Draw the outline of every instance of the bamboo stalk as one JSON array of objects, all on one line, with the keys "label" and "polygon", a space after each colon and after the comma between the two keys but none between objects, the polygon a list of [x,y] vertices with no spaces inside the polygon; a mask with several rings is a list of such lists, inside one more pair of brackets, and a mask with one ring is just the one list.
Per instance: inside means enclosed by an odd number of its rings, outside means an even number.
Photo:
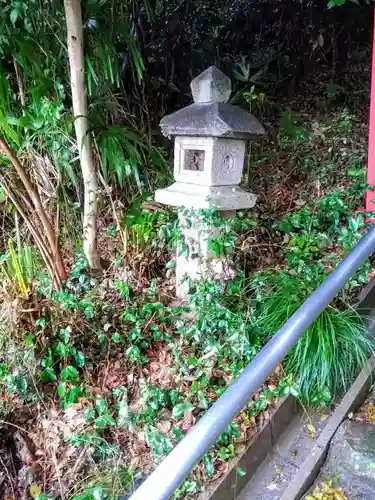
[{"label": "bamboo stalk", "polygon": [[98,191],[97,175],[94,160],[91,136],[88,125],[87,92],[85,78],[85,66],[83,44],[83,32],[81,6],[80,0],[64,0],[67,31],[67,40],[70,69],[70,76],[75,129],[84,186],[83,240],[84,252],[91,269],[101,269],[101,262],[97,247],[97,221],[98,205],[97,201]]},{"label": "bamboo stalk", "polygon": [[58,273],[54,271],[54,260],[40,236],[37,229],[30,221],[26,214],[22,208],[12,190],[8,185],[5,179],[1,175],[0,180],[5,192],[12,202],[19,214],[23,219],[30,232],[34,240],[38,247],[52,280],[56,284],[57,288],[62,289],[62,281]]}]

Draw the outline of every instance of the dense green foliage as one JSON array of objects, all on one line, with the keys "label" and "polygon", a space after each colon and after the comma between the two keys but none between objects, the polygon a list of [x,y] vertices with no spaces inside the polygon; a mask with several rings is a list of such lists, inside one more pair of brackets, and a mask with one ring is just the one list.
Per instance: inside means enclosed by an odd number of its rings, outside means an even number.
[{"label": "dense green foliage", "polygon": [[[59,287],[51,280],[26,221],[36,219],[25,190],[6,156],[0,156],[0,211],[3,237],[0,241],[0,397],[1,425],[7,441],[17,440],[11,422],[32,441],[33,464],[25,491],[37,499],[108,500],[132,491],[185,434],[359,239],[368,225],[366,213],[358,213],[366,189],[363,103],[368,89],[360,86],[365,70],[338,69],[336,62],[366,58],[370,5],[353,5],[340,1],[288,2],[160,1],[122,2],[89,0],[82,2],[90,130],[100,185],[99,247],[106,267],[102,275],[91,272],[82,253],[81,212],[83,191],[72,118],[63,3],[56,0],[0,0],[0,136],[11,145],[36,189],[53,224],[70,278]],[[202,221],[221,230],[220,236],[208,242],[212,253],[232,258],[238,269],[237,278],[225,282],[207,281],[192,283],[188,303],[175,305],[173,277],[176,251],[187,254],[188,249],[178,229],[177,212],[151,203],[154,190],[171,182],[171,143],[158,132],[159,118],[190,102],[190,79],[213,62],[226,71],[234,83],[233,102],[257,114],[271,136],[260,145],[252,142],[244,177],[245,186],[259,194],[256,208],[224,220],[216,211],[183,209],[186,222]],[[175,498],[194,498],[208,483],[225,473],[226,464],[263,425],[281,396],[292,394],[305,403],[329,406],[365,362],[374,345],[360,317],[353,308],[357,292],[371,277],[372,263],[367,261],[243,410],[176,493]],[[318,60],[324,69],[307,91],[302,84],[293,102],[287,100]],[[21,475],[12,465],[7,479],[10,498],[19,486]],[[360,74],[360,82],[347,83],[347,76]],[[331,29],[341,23],[344,29]]]},{"label": "dense green foliage", "polygon": [[[345,303],[339,305],[331,305],[326,309],[306,332],[287,358],[285,365],[286,372],[296,378],[302,399],[309,404],[324,405],[331,402],[333,396],[337,395],[348,387],[359,368],[365,366],[369,353],[374,349],[374,342],[359,313],[352,309],[349,304]],[[318,285],[322,276],[316,276],[316,281],[312,282],[302,274],[298,275],[283,271],[277,274],[265,277],[258,291],[259,312],[258,321],[258,327],[266,339],[279,329],[303,303]]]}]

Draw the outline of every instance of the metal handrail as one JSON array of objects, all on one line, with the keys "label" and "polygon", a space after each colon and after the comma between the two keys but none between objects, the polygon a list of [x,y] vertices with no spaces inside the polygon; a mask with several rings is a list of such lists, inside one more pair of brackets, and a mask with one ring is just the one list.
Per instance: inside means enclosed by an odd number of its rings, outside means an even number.
[{"label": "metal handrail", "polygon": [[263,348],[237,379],[212,406],[206,413],[138,489],[132,496],[130,500],[167,500],[181,484],[194,466],[211,447],[226,429],[233,419],[244,407],[253,395],[281,362],[291,349],[302,336],[306,330],[329,304],[338,292],[361,265],[375,250],[375,225],[367,233],[335,269]]}]

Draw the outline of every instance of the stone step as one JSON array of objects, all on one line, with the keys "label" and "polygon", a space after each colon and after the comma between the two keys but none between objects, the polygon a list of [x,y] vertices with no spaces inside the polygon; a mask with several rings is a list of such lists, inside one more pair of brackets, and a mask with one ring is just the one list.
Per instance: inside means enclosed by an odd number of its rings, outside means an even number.
[{"label": "stone step", "polygon": [[[325,461],[331,442],[342,441],[342,434],[346,428],[348,415],[351,415],[362,405],[369,393],[375,373],[375,356],[373,356],[359,374],[349,389],[343,396],[340,402],[327,414],[311,410],[301,409],[291,421],[284,431],[273,445],[271,451],[255,471],[249,471],[249,480],[235,500],[300,500],[308,489],[315,481]],[[357,500],[375,500],[375,473],[374,475],[374,493],[369,497],[363,496],[352,497]],[[369,475],[375,467],[375,451],[373,460],[369,460]],[[364,442],[368,441],[368,435],[372,433],[367,428]],[[375,450],[375,425],[373,427],[374,448]],[[350,431],[345,434],[350,441]],[[339,437],[334,438],[337,432]],[[354,468],[359,464],[354,463]]]},{"label": "stone step", "polygon": [[329,415],[317,412],[312,410],[306,411],[301,411],[292,420],[289,425],[274,445],[272,452],[268,455],[251,479],[243,489],[238,497],[238,500],[279,500],[290,483],[297,475],[301,466],[309,455],[317,439],[321,433],[329,419]]},{"label": "stone step", "polygon": [[375,496],[375,425],[370,423],[363,423],[355,421],[346,420],[338,429],[331,443],[328,455],[324,465],[321,470],[319,475],[309,492],[310,494],[318,487],[318,493],[322,492],[324,487],[330,486],[334,489],[343,493],[348,500],[374,500]]}]

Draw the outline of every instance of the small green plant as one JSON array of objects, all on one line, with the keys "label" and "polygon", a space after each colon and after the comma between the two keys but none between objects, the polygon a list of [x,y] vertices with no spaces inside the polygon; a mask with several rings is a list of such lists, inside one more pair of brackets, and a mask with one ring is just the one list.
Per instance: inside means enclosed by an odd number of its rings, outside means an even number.
[{"label": "small green plant", "polygon": [[51,286],[45,286],[40,282],[39,290],[41,294],[48,296],[61,307],[61,310],[82,311],[88,320],[92,320],[95,315],[95,300],[96,296],[95,285],[97,284],[95,279],[91,278],[88,272],[88,266],[87,261],[80,252],[72,267],[69,279],[62,290],[51,290]]},{"label": "small green plant", "polygon": [[131,494],[134,490],[135,476],[132,470],[120,467],[114,460],[113,467],[105,469],[97,469],[94,476],[87,479],[84,484],[80,484],[71,497],[71,500],[110,500],[123,497],[127,494]]},{"label": "small green plant", "polygon": [[173,448],[173,444],[171,438],[161,432],[156,428],[150,425],[146,429],[146,433],[145,435],[146,441],[148,445],[153,451],[156,458],[160,458],[168,454]]},{"label": "small green plant", "polygon": [[281,112],[280,117],[280,126],[281,136],[284,140],[288,140],[294,143],[298,143],[307,140],[309,136],[309,132],[306,126],[302,122],[300,116],[290,108],[288,108]]},{"label": "small green plant", "polygon": [[[41,359],[41,368],[42,366],[41,379],[44,382],[58,382],[56,391],[61,403],[62,407],[65,408],[71,404],[76,403],[79,397],[83,396],[82,380],[78,369],[82,368],[86,362],[86,358],[83,352],[75,347],[71,339],[72,327],[68,326],[60,329],[59,337],[47,350],[47,355]],[[42,327],[46,324],[38,320],[38,324]]]},{"label": "small green plant", "polygon": [[256,70],[252,67],[252,63],[249,59],[242,55],[241,55],[239,59],[235,64],[233,73],[235,78],[239,81],[245,83],[259,83],[267,71],[269,66],[265,63],[261,68]]},{"label": "small green plant", "polygon": [[265,98],[265,94],[262,92],[258,92],[255,90],[255,86],[252,86],[249,91],[244,92],[244,97],[247,103],[249,104],[250,109],[250,111],[253,104],[261,104],[263,103]]},{"label": "small green plant", "polygon": [[202,488],[201,487],[198,481],[193,479],[189,477],[189,478],[185,480],[182,486],[175,491],[173,495],[173,499],[178,499],[185,498],[190,494],[194,495],[200,492]]},{"label": "small green plant", "polygon": [[340,99],[343,97],[345,89],[341,86],[332,82],[328,82],[330,83],[326,84],[324,93],[327,100],[329,104],[334,104]]},{"label": "small green plant", "polygon": [[[357,167],[350,167],[347,172],[348,178],[348,186],[329,192],[318,200],[314,206],[307,205],[285,217],[282,221],[275,224],[276,228],[288,235],[284,249],[286,261],[293,272],[304,273],[306,281],[319,283],[328,272],[334,268],[344,255],[351,250],[361,237],[369,224],[368,219],[373,214],[361,213],[356,213],[356,209],[362,201],[364,191],[367,187],[364,176],[364,169]],[[355,277],[349,280],[345,288],[346,292],[350,294],[359,286],[367,282],[371,264],[367,260],[356,273]]]},{"label": "small green plant", "polygon": [[20,397],[24,397],[28,394],[29,382],[27,375],[17,368],[11,369],[11,367],[4,363],[0,363],[0,383],[5,389],[6,395],[19,395]]},{"label": "small green plant", "polygon": [[352,131],[354,124],[355,120],[355,116],[350,110],[346,109],[344,109],[340,116],[339,116],[337,120],[336,119],[334,125],[336,128],[337,132],[343,136],[347,136]]},{"label": "small green plant", "polygon": [[12,239],[8,240],[8,252],[0,257],[2,272],[6,279],[14,288],[16,292],[26,299],[29,295],[32,281],[35,276],[35,268],[33,251],[31,247],[23,246],[19,243],[16,250]]},{"label": "small green plant", "polygon": [[95,459],[99,461],[114,458],[118,460],[120,453],[119,446],[115,444],[110,443],[104,438],[96,431],[87,432],[74,433],[69,436],[68,440],[72,445],[77,446],[86,446],[88,445],[92,447],[94,453],[93,455]]},{"label": "small green plant", "polygon": [[144,201],[139,197],[133,200],[126,215],[124,222],[128,237],[128,244],[140,250],[148,247],[161,249],[173,246],[173,241],[177,238],[176,215],[170,212],[149,209],[144,206]]},{"label": "small green plant", "polygon": [[219,357],[224,359],[228,362],[232,359],[234,364],[231,368],[235,371],[241,367],[235,368],[237,362],[241,361],[240,366],[253,358],[259,346],[259,339],[253,336],[252,325],[252,312],[246,292],[247,282],[239,277],[238,279],[225,285],[217,281],[206,281],[198,283],[192,288],[192,292],[189,297],[189,308],[195,312],[195,321],[179,324],[180,333],[195,343],[200,344],[200,349],[204,352],[215,351]]}]

